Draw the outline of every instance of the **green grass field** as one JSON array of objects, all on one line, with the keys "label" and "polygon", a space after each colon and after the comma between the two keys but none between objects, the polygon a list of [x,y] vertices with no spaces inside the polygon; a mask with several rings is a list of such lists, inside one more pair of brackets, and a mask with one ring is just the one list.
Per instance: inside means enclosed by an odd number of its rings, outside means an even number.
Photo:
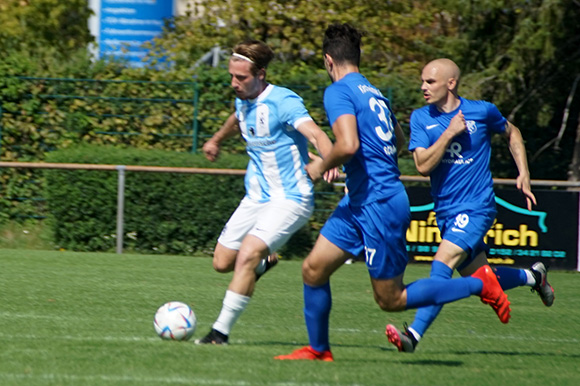
[{"label": "green grass field", "polygon": [[[512,319],[508,325],[502,325],[492,310],[474,297],[446,306],[414,354],[400,354],[389,344],[384,334],[385,324],[411,322],[414,311],[387,314],[375,306],[365,266],[361,263],[345,266],[332,278],[333,304],[330,334],[335,363],[274,361],[273,356],[289,352],[308,343],[302,313],[302,287],[299,261],[282,261],[258,283],[254,297],[232,332],[229,346],[197,346],[190,342],[163,341],[156,336],[152,322],[157,307],[169,300],[184,301],[192,306],[198,318],[198,326],[193,338],[204,336],[216,317],[230,277],[213,272],[210,258],[103,254],[0,249],[0,385],[318,385],[580,385],[580,273],[553,271],[548,278],[557,291],[554,307],[547,308],[526,287],[508,291],[512,306]],[[429,266],[413,265],[408,268],[406,282],[428,275]]]}]

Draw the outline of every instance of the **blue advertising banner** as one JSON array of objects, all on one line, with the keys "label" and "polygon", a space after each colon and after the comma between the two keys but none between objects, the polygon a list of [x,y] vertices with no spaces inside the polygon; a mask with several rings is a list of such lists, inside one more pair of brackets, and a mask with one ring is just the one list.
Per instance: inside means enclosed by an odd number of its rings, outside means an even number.
[{"label": "blue advertising banner", "polygon": [[[498,214],[493,225],[486,235],[485,240],[490,249],[488,259],[491,264],[513,265],[519,267],[528,267],[538,260],[553,268],[576,270],[578,266],[579,218],[579,192],[547,190],[533,190],[538,203],[531,212],[527,210],[524,198],[519,191],[512,189],[496,189],[496,203]],[[407,233],[407,246],[411,262],[431,261],[441,240],[439,231],[437,227],[429,187],[407,187],[411,204],[412,220]]]},{"label": "blue advertising banner", "polygon": [[174,16],[174,0],[91,0],[90,5],[96,15],[94,20],[90,22],[90,28],[98,44],[95,54],[98,58],[113,58],[126,60],[132,67],[143,67],[146,63],[142,60],[148,54],[148,49],[143,47],[144,43],[150,41],[161,34],[164,24],[164,20]]}]

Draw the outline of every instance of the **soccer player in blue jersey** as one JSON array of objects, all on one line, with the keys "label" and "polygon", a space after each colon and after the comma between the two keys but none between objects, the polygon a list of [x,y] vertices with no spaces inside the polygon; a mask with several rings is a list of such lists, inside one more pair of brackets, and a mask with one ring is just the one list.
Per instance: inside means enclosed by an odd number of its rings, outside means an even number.
[{"label": "soccer player in blue jersey", "polygon": [[[227,344],[229,335],[234,324],[246,307],[253,293],[257,279],[277,262],[275,252],[298,230],[306,224],[313,211],[313,185],[304,168],[308,161],[308,141],[312,144],[321,156],[327,156],[332,146],[330,139],[314,122],[299,96],[289,89],[269,84],[266,80],[266,69],[275,54],[264,42],[252,40],[241,43],[234,47],[229,63],[232,86],[236,94],[235,111],[203,147],[206,157],[212,161],[218,156],[221,142],[240,133],[246,142],[246,149],[250,158],[245,177],[246,194],[224,227],[214,251],[213,268],[220,273],[234,272],[223,302],[221,311],[211,330],[204,338],[197,340],[197,344]],[[338,169],[334,169],[324,175],[328,183],[338,176]]]},{"label": "soccer player in blue jersey", "polygon": [[[437,223],[443,237],[432,263],[431,277],[442,280],[451,279],[454,268],[463,276],[470,275],[481,267],[487,265],[487,247],[483,240],[496,216],[495,198],[492,177],[489,166],[491,150],[491,138],[493,134],[501,134],[505,136],[519,173],[515,184],[525,197],[529,211],[536,202],[530,187],[530,179],[524,142],[519,129],[503,117],[495,105],[488,102],[464,99],[458,95],[460,71],[457,65],[449,59],[437,59],[427,64],[422,71],[422,89],[427,105],[413,112],[410,120],[411,136],[409,148],[412,152],[417,169],[422,175],[430,176],[431,192],[434,201]],[[497,267],[496,273],[503,290],[527,285],[537,292],[546,306],[551,306],[554,300],[554,291],[547,281],[547,270],[543,263],[537,262],[529,269],[520,269]],[[411,326],[401,331],[391,324],[386,327],[387,338],[402,352],[414,352],[416,345],[441,310],[442,306],[430,306],[418,310]]]},{"label": "soccer player in blue jersey", "polygon": [[361,34],[349,24],[329,26],[325,33],[323,44],[324,63],[332,82],[324,93],[324,104],[335,138],[332,150],[324,159],[311,155],[312,161],[305,168],[313,180],[318,180],[324,172],[340,165],[344,165],[348,192],[325,224],[312,250],[303,263],[304,315],[310,344],[289,354],[274,357],[279,360],[312,360],[333,361],[329,340],[329,318],[331,307],[330,277],[348,259],[357,256],[364,251],[375,299],[381,309],[388,311],[398,311],[454,301],[473,295],[479,295],[485,303],[490,303],[504,324],[509,320],[509,302],[489,266],[483,267],[470,277],[447,280],[423,279],[404,286],[403,276],[408,260],[406,245],[406,233],[410,220],[410,207],[405,189],[399,178],[397,155],[405,143],[403,132],[393,114],[388,100],[359,71]]}]

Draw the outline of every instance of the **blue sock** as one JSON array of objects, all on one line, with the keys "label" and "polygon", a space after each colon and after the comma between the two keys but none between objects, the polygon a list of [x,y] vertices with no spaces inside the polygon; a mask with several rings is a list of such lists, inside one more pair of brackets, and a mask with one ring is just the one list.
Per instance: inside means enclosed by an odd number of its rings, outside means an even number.
[{"label": "blue sock", "polygon": [[418,308],[433,305],[441,305],[465,298],[474,295],[479,295],[484,285],[480,279],[469,276],[460,278],[446,280],[429,278],[425,279],[421,279],[407,285],[407,302],[406,309]]},{"label": "blue sock", "polygon": [[[414,320],[410,327],[422,337],[426,331],[439,314],[443,306],[441,305],[431,305],[433,306],[422,307],[417,310]],[[437,261],[433,261],[430,277],[434,279],[448,280],[452,278],[453,270],[444,263]]]},{"label": "blue sock", "polygon": [[439,261],[434,260],[432,264],[432,267],[430,275],[431,278],[436,278],[445,279],[443,280],[451,279],[453,274],[453,269],[452,269],[445,264]]},{"label": "blue sock", "polygon": [[497,278],[503,290],[507,290],[515,288],[521,286],[525,286],[527,282],[527,276],[525,272],[526,270],[499,266],[501,267],[495,267],[496,273]]},{"label": "blue sock", "polygon": [[329,282],[321,286],[315,287],[304,284],[303,288],[304,302],[304,313],[310,346],[316,351],[321,352],[329,350],[329,317],[332,304],[332,298]]}]

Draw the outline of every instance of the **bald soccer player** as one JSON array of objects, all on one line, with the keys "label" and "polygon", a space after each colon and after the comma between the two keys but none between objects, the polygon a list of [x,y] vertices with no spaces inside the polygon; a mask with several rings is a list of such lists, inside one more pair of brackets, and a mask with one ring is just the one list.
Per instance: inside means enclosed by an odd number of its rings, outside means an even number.
[{"label": "bald soccer player", "polygon": [[[519,173],[515,184],[525,197],[529,211],[537,202],[530,186],[530,178],[524,142],[520,130],[505,118],[494,104],[484,101],[464,99],[458,95],[460,70],[452,60],[443,58],[431,61],[424,68],[421,75],[421,88],[427,105],[414,111],[411,116],[410,127],[411,131],[409,149],[412,153],[417,169],[422,175],[430,177],[432,195],[437,223],[441,233],[442,240],[435,255],[430,277],[445,280],[450,280],[455,269],[463,276],[468,276],[487,263],[488,248],[483,238],[492,225],[496,216],[495,197],[490,169],[491,141],[492,135],[499,134],[505,137]],[[544,304],[549,307],[554,302],[554,291],[547,281],[547,269],[542,262],[537,262],[529,269],[495,268],[499,283],[504,291],[519,286],[529,286],[538,293]],[[401,331],[392,325],[387,325],[386,332],[389,341],[402,352],[414,352],[416,345],[440,312],[442,305],[418,308],[413,324]]]}]

